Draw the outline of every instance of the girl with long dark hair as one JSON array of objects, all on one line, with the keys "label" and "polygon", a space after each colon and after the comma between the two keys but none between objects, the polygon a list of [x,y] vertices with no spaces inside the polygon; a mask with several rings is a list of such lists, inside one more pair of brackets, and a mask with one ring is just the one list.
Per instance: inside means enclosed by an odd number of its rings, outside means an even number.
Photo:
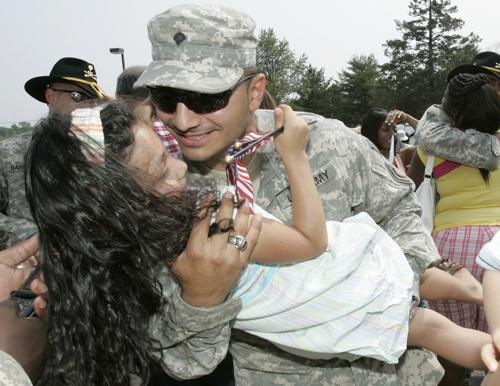
[{"label": "girl with long dark hair", "polygon": [[406,168],[409,164],[413,153],[414,147],[403,147],[395,132],[396,125],[403,123],[409,125],[415,129],[419,121],[409,114],[399,110],[394,110],[388,111],[381,108],[372,108],[367,112],[363,118],[360,130],[361,135],[369,139],[377,148],[383,156],[387,159],[397,168],[404,173],[406,173]]},{"label": "girl with long dark hair", "polygon": [[[153,355],[157,361],[163,351],[159,339],[171,347],[184,338],[179,335],[164,338],[164,330],[171,331],[168,327],[149,329],[153,315],[170,315],[168,311],[170,296],[179,297],[171,286],[172,277],[167,268],[184,250],[193,227],[203,228],[198,205],[198,193],[182,190],[182,194],[177,194],[180,183],[175,174],[185,174],[185,164],[162,153],[151,161],[136,152],[135,148],[147,146],[148,133],[156,137],[149,127],[120,105],[110,104],[105,107],[75,111],[73,117],[52,114],[38,124],[26,160],[26,180],[29,203],[40,233],[40,261],[50,299],[48,303],[49,344],[45,369],[39,384],[56,385],[129,385],[132,377],[148,383]],[[189,372],[202,372],[197,367],[174,358],[161,358],[184,376],[189,376]],[[223,249],[217,249],[218,256],[237,259],[246,256],[222,241]],[[211,365],[198,358],[203,352],[200,347],[202,339],[192,357],[202,367]],[[218,343],[210,339],[210,350],[219,349]],[[152,167],[148,170],[140,170],[147,160]],[[191,355],[187,348],[182,355]],[[253,246],[249,238],[249,252]],[[191,334],[187,328],[182,334]]]}]

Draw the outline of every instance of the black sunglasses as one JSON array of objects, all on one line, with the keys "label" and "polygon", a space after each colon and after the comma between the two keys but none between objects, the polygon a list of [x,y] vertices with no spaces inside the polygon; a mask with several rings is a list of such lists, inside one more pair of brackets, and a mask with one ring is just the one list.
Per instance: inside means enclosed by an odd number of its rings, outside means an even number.
[{"label": "black sunglasses", "polygon": [[56,89],[52,87],[49,87],[53,90],[59,92],[66,93],[73,101],[78,103],[79,102],[90,99],[91,98],[87,95],[83,93],[78,91],[64,90],[60,89]]},{"label": "black sunglasses", "polygon": [[190,110],[198,114],[205,114],[217,111],[226,107],[233,92],[243,83],[255,77],[255,75],[249,75],[238,81],[234,86],[227,90],[216,94],[211,94],[201,93],[167,87],[149,87],[150,97],[153,103],[160,111],[171,114],[175,112],[178,103],[183,103]]}]

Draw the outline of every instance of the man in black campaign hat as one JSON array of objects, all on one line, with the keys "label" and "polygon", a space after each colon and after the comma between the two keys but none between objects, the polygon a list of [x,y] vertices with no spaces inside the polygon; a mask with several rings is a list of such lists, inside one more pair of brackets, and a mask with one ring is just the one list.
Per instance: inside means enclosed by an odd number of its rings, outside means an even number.
[{"label": "man in black campaign hat", "polygon": [[39,101],[48,104],[50,111],[56,111],[69,113],[76,108],[80,107],[80,103],[87,100],[104,99],[106,95],[97,83],[97,77],[94,65],[78,58],[73,58],[67,57],[59,60],[53,67],[49,76],[41,76],[33,78],[27,81],[24,86],[27,93]]},{"label": "man in black campaign hat", "polygon": [[[23,174],[24,166],[24,155],[31,140],[31,131],[0,141],[0,250],[20,240],[24,239],[37,231],[36,227],[33,223],[25,195],[24,178]],[[98,84],[94,65],[83,60],[75,58],[61,58],[53,67],[49,75],[36,77],[27,81],[25,85],[26,92],[35,99],[48,105],[50,112],[70,113],[77,108],[83,108],[108,98]]]}]

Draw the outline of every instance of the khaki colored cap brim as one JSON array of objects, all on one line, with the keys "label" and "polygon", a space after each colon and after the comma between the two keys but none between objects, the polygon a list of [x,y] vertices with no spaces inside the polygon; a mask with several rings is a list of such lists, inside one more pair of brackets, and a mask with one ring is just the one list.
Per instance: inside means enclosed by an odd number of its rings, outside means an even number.
[{"label": "khaki colored cap brim", "polygon": [[173,61],[155,61],[150,64],[135,84],[134,87],[148,86],[155,87],[167,87],[202,93],[213,94],[219,93],[227,90],[237,83],[243,74],[243,68],[236,68],[220,67],[207,64],[197,63],[188,63],[181,61]]}]

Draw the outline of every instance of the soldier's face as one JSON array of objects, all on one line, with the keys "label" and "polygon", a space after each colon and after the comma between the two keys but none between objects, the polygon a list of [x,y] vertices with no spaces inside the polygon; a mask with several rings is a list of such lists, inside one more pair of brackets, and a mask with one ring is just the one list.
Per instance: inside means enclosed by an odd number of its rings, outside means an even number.
[{"label": "soldier's face", "polygon": [[255,80],[253,78],[238,85],[232,93],[226,106],[213,112],[205,113],[195,113],[196,108],[179,102],[175,104],[175,110],[171,112],[161,111],[161,103],[155,103],[157,111],[157,116],[171,131],[178,142],[184,156],[190,161],[204,162],[209,168],[223,170],[225,164],[224,159],[227,148],[249,131],[248,122],[255,109],[251,101],[253,97],[253,84]]},{"label": "soldier's face", "polygon": [[92,102],[99,100],[95,98],[96,97],[89,94],[77,85],[72,83],[55,82],[51,84],[49,88],[47,88],[45,96],[49,106],[49,110],[53,112],[58,112],[68,114],[78,108],[88,107],[93,105]]}]

